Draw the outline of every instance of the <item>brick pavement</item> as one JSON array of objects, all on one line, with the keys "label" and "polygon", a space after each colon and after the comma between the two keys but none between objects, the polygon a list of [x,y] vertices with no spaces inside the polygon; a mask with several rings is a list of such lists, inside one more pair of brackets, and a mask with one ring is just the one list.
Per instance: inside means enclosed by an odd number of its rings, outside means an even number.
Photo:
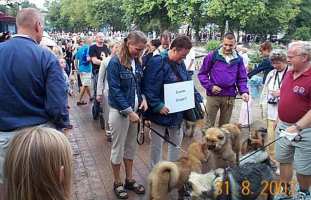
[{"label": "brick pavement", "polygon": [[[69,133],[69,137],[74,153],[74,168],[73,189],[72,194],[73,200],[112,200],[116,199],[113,190],[113,179],[112,170],[110,164],[110,152],[111,144],[106,141],[106,137],[104,131],[99,127],[99,122],[92,119],[91,112],[91,105],[87,105],[78,107],[74,98],[69,98],[69,104],[71,105],[70,114],[72,123],[74,127]],[[134,177],[139,183],[143,183],[146,187],[146,181],[149,170],[148,166],[149,150],[149,141],[147,136],[145,144],[139,147],[137,156],[134,162]],[[232,122],[237,122],[239,114],[241,100],[236,100],[236,105],[233,112]],[[253,116],[256,120],[260,118],[260,114],[258,105],[254,105],[253,108],[254,109]],[[139,196],[129,191],[130,200],[139,199],[146,199],[146,195]],[[194,139],[185,137],[183,144],[184,149]],[[196,134],[195,139],[199,139],[201,134]],[[174,199],[176,195],[172,195],[172,199]]]}]

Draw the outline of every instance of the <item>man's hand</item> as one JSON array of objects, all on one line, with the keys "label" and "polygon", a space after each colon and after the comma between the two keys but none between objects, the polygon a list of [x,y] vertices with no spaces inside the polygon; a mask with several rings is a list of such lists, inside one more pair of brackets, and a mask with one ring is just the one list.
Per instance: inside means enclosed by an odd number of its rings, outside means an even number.
[{"label": "man's hand", "polygon": [[164,115],[168,115],[169,111],[169,109],[168,108],[164,106],[160,111],[160,114]]},{"label": "man's hand", "polygon": [[301,131],[299,130],[298,130],[297,126],[293,125],[291,126],[290,126],[285,130],[289,133],[297,133]]},{"label": "man's hand", "polygon": [[128,115],[129,117],[130,122],[134,123],[138,123],[140,120],[140,119],[137,113],[133,112],[132,112]]},{"label": "man's hand", "polygon": [[212,88],[212,93],[215,94],[219,94],[222,90],[219,86],[214,85]]},{"label": "man's hand", "polygon": [[98,95],[97,94],[96,99],[98,102],[102,102],[102,95]]},{"label": "man's hand", "polygon": [[249,101],[249,97],[248,93],[243,93],[241,96],[243,100],[243,101],[248,102]]},{"label": "man's hand", "polygon": [[273,97],[279,97],[280,95],[280,90],[276,90],[278,91],[274,91],[271,93]]},{"label": "man's hand", "polygon": [[144,98],[140,105],[139,109],[145,111],[149,108],[148,107],[147,102]]}]

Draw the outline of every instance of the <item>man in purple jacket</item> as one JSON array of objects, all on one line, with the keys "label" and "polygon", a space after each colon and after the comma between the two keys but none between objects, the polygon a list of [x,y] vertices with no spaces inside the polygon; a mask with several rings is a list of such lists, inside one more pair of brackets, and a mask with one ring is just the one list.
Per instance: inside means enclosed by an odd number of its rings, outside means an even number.
[{"label": "man in purple jacket", "polygon": [[207,98],[207,126],[210,127],[214,126],[218,110],[220,110],[219,126],[224,124],[229,123],[232,113],[235,98],[237,94],[237,89],[240,94],[243,100],[247,102],[249,98],[247,84],[247,75],[245,67],[242,58],[235,49],[236,43],[235,37],[233,33],[227,33],[224,37],[222,47],[219,48],[211,52],[205,57],[199,73],[198,77],[201,84],[206,90]]}]

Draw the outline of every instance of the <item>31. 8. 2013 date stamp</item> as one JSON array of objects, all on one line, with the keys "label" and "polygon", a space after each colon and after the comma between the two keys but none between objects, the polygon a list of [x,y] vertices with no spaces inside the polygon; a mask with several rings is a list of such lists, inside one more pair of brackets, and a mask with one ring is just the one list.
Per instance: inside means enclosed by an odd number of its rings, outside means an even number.
[{"label": "31. 8. 2013 date stamp", "polygon": [[[284,182],[277,180],[262,180],[260,184],[260,195],[271,195],[284,194],[291,195],[291,189],[295,183],[291,181],[292,182]],[[215,187],[216,185],[215,193],[217,196],[220,195],[229,195],[230,191],[230,182],[228,181],[217,181]],[[244,196],[248,196],[253,194],[255,192],[251,190],[255,187],[249,180],[243,180],[238,186],[240,189],[240,194]]]}]

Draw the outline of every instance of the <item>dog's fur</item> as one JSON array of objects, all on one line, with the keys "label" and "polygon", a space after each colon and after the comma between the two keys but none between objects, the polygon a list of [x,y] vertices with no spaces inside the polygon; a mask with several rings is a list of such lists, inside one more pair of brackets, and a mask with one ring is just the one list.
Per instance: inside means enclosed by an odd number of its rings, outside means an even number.
[{"label": "dog's fur", "polygon": [[240,142],[241,134],[240,129],[237,125],[233,124],[226,124],[219,128],[211,128],[204,130],[203,129],[204,139],[210,151],[210,155],[207,162],[207,170],[211,170],[219,168],[224,168],[230,166],[234,166],[238,162],[239,158],[240,146]]},{"label": "dog's fur", "polygon": [[[192,199],[212,200],[215,199],[219,200],[223,199],[227,199],[238,200],[242,199],[247,200],[252,200],[257,198],[261,193],[265,185],[264,182],[268,182],[267,183],[273,179],[271,168],[267,165],[262,163],[248,163],[242,166],[238,166],[231,168],[227,171],[227,175],[225,178],[224,170],[222,169],[213,170],[205,174],[200,174],[193,172],[190,174],[189,183],[191,190],[191,195]],[[248,181],[250,187],[250,191],[249,195],[243,195],[241,187],[243,181]],[[226,187],[220,188],[219,184],[227,182],[229,184],[230,192],[227,192]],[[222,189],[223,192],[221,194],[217,194],[217,190]],[[271,196],[267,197],[271,199]]]},{"label": "dog's fur", "polygon": [[157,164],[152,170],[149,175],[148,182],[149,180],[149,200],[160,200],[169,199],[168,194],[173,189],[181,189],[188,179],[191,171],[201,172],[202,162],[206,160],[209,155],[206,144],[202,144],[195,142],[188,147],[188,156],[183,157],[179,159],[179,160],[175,162],[163,161]]}]

